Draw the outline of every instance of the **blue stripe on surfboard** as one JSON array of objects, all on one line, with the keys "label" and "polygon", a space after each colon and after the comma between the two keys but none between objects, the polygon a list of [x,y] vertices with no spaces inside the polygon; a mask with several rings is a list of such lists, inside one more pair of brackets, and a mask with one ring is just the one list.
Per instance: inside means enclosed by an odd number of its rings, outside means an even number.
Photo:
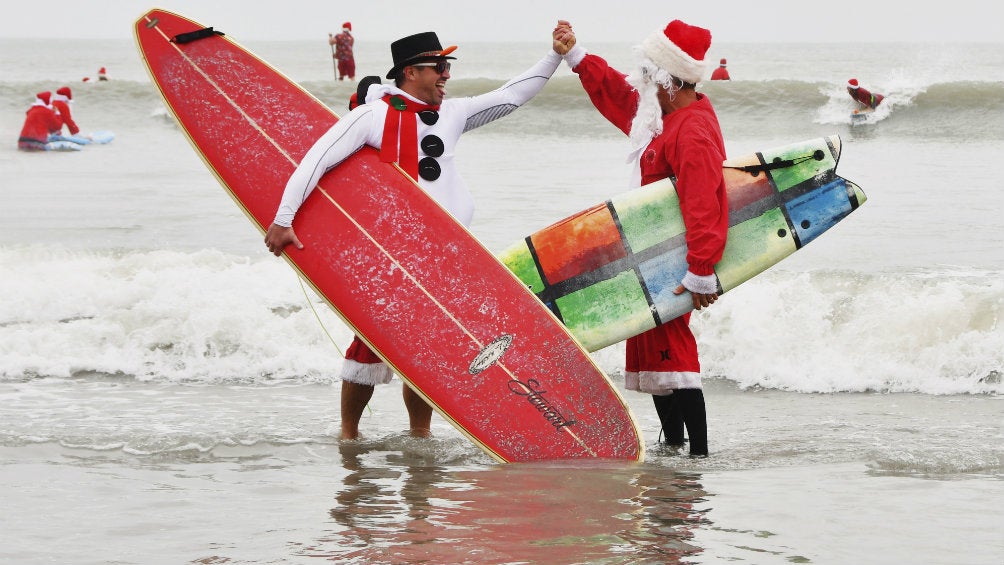
[{"label": "blue stripe on surfboard", "polygon": [[[655,325],[661,325],[662,321],[655,304],[652,293],[647,282],[647,278],[644,274],[640,263],[633,266],[633,271],[647,303]],[[606,203],[607,208],[610,213],[628,257],[631,257],[635,255],[631,247],[629,238],[628,238],[612,200],[608,200]]]}]

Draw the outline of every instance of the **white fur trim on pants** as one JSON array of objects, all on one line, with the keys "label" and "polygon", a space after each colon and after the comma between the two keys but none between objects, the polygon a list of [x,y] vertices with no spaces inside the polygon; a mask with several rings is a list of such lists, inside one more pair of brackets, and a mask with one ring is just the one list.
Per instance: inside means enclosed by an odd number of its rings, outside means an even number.
[{"label": "white fur trim on pants", "polygon": [[391,381],[394,375],[393,371],[385,363],[362,363],[349,359],[345,359],[340,377],[344,381],[365,385],[387,384]]},{"label": "white fur trim on pants", "polygon": [[670,394],[677,389],[702,389],[700,373],[690,372],[668,372],[643,371],[639,372],[625,372],[625,388],[631,390],[654,395],[665,395]]}]

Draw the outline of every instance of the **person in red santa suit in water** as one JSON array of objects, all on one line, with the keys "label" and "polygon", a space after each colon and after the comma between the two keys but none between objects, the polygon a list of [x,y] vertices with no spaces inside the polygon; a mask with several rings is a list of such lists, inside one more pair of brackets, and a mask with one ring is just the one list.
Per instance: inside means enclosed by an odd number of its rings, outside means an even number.
[{"label": "person in red santa suit in water", "polygon": [[[455,164],[455,148],[462,134],[508,114],[537,95],[560,64],[563,46],[558,40],[540,61],[496,90],[476,96],[446,99],[446,85],[451,76],[451,55],[457,46],[443,48],[435,32],[425,32],[399,39],[391,44],[393,66],[386,76],[394,84],[371,84],[359,104],[317,140],[288,180],[273,223],[266,233],[265,244],[277,257],[288,244],[304,249],[293,229],[295,214],[317,184],[321,176],[365,145],[376,147],[383,162],[396,163],[424,190],[465,226],[470,226],[474,210],[474,201]],[[394,374],[357,336],[347,351],[341,375],[341,439],[358,438],[358,424],[376,385],[389,383]],[[414,437],[429,436],[432,408],[406,384],[403,388],[404,402],[409,414],[410,432]]]},{"label": "person in red santa suit in water", "polygon": [[[52,107],[60,121],[61,125],[59,129],[53,133],[54,138],[61,138],[62,125],[66,126],[71,136],[76,136],[81,131],[72,118],[70,106],[72,103],[72,92],[69,87],[64,86],[56,90],[56,93],[52,97]],[[87,142],[87,137],[75,137],[72,141],[79,142]]]},{"label": "person in red santa suit in water", "polygon": [[48,90],[36,94],[36,99],[26,112],[26,117],[18,141],[18,149],[28,151],[47,151],[50,132],[61,130],[62,124],[50,106],[51,94]]},{"label": "person in red santa suit in water", "polygon": [[334,47],[333,58],[335,59],[338,73],[338,80],[343,80],[347,77],[350,80],[354,80],[355,72],[355,64],[353,51],[354,39],[351,32],[352,27],[350,22],[344,22],[340,33],[336,35],[329,34],[329,44]]},{"label": "person in red santa suit in water", "polygon": [[712,72],[710,79],[713,80],[730,80],[730,75],[727,69],[727,61],[725,58],[721,58],[719,66]]},{"label": "person in red santa suit in water", "polygon": [[866,89],[860,86],[857,79],[851,77],[847,84],[847,88],[848,92],[853,99],[867,109],[875,109],[881,103],[884,98],[882,94],[873,93]]},{"label": "person in red santa suit in water", "polygon": [[[634,163],[632,185],[637,186],[674,176],[686,230],[688,270],[673,291],[677,296],[689,291],[695,310],[714,305],[718,296],[718,282],[714,269],[725,248],[728,226],[728,208],[722,164],[726,157],[724,142],[717,116],[708,97],[695,91],[705,72],[704,57],[711,44],[710,31],[674,19],[663,29],[648,36],[637,50],[641,56],[634,74],[630,77],[610,67],[605,60],[575,43],[564,57],[600,113],[629,137],[632,152],[629,159]],[[696,339],[689,327],[689,312],[626,341],[625,388],[651,394],[669,445],[682,446],[684,423],[689,436],[691,456],[708,456],[706,411]],[[572,28],[564,21],[566,33]]]}]

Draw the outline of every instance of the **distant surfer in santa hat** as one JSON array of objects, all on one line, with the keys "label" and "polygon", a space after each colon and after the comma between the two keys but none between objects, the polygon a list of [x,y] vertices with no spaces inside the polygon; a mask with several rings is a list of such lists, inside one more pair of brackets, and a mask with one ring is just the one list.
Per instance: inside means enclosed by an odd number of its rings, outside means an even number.
[{"label": "distant surfer in santa hat", "polygon": [[847,87],[848,92],[853,99],[867,109],[874,109],[883,101],[884,95],[873,93],[860,86],[856,78],[852,78],[848,80]]},{"label": "distant surfer in santa hat", "polygon": [[[723,255],[728,229],[728,207],[722,164],[727,155],[717,116],[707,96],[695,91],[705,72],[704,57],[711,44],[710,31],[674,19],[663,29],[650,34],[636,50],[639,59],[635,74],[630,77],[610,67],[605,59],[589,53],[580,45],[573,45],[564,57],[600,113],[630,138],[634,186],[674,177],[686,232],[688,270],[676,287],[666,289],[678,295],[689,292],[695,309],[711,306],[718,298],[718,282],[714,268]],[[685,314],[626,341],[625,388],[652,395],[668,444],[682,447],[684,424],[689,435],[691,456],[708,456],[706,412],[696,340],[689,326],[690,314]],[[554,31],[554,37],[572,32],[570,23]]]},{"label": "distant surfer in santa hat", "polygon": [[[101,67],[98,72],[98,81],[108,81],[107,73],[105,67]],[[90,77],[84,77],[81,82],[88,82],[91,80]]]},{"label": "distant surfer in santa hat", "polygon": [[344,22],[340,33],[336,35],[329,34],[329,44],[333,46],[333,58],[337,61],[338,81],[347,78],[354,81],[355,69],[355,65],[353,52],[354,38],[352,34],[352,27],[351,22]]},{"label": "distant surfer in santa hat", "polygon": [[68,86],[64,86],[56,90],[56,93],[52,97],[52,106],[54,111],[62,124],[56,134],[61,133],[62,129],[62,125],[66,126],[70,134],[74,136],[78,134],[80,129],[72,118],[70,106],[72,103],[72,91]]},{"label": "distant surfer in santa hat", "polygon": [[28,151],[46,151],[50,133],[61,129],[62,123],[50,106],[51,94],[48,90],[36,94],[36,98],[27,111],[25,121],[18,140],[18,149]]},{"label": "distant surfer in santa hat", "polygon": [[727,65],[727,60],[721,57],[719,66],[712,72],[710,79],[713,80],[731,80],[729,73],[726,67]]}]

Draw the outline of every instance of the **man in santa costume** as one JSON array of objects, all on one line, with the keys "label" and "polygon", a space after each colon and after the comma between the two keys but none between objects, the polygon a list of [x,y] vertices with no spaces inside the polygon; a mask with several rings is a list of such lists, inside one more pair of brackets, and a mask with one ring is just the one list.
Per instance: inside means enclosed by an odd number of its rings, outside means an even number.
[{"label": "man in santa costume", "polygon": [[73,121],[70,106],[72,102],[72,93],[70,87],[64,86],[56,90],[56,93],[52,97],[52,106],[57,116],[62,124],[58,130],[52,133],[57,135],[61,133],[63,124],[67,127],[71,136],[77,135],[80,130],[76,123]]},{"label": "man in santa costume", "polygon": [[[560,41],[537,63],[496,90],[477,96],[445,100],[455,46],[443,48],[435,32],[425,32],[399,39],[391,44],[393,66],[386,76],[394,84],[373,84],[368,87],[362,103],[344,116],[313,145],[289,179],[274,220],[265,237],[267,248],[278,257],[287,244],[303,248],[292,227],[295,214],[324,174],[365,145],[377,148],[384,163],[397,163],[424,190],[465,226],[470,226],[474,210],[474,201],[455,164],[455,149],[461,134],[509,114],[528,101],[540,91],[561,62]],[[347,352],[341,375],[341,438],[357,438],[359,421],[376,385],[388,383],[394,374],[357,336]],[[416,393],[404,385],[403,392],[412,436],[429,436],[432,408]]]},{"label": "man in santa costume", "polygon": [[725,58],[721,58],[719,66],[712,72],[710,79],[713,80],[730,80],[730,76],[728,71],[726,67],[727,65],[727,61]]},{"label": "man in santa costume", "polygon": [[[646,39],[637,49],[639,60],[635,74],[629,77],[610,67],[602,57],[587,53],[581,45],[575,44],[564,57],[581,82],[597,110],[630,138],[634,187],[674,176],[686,230],[688,270],[674,293],[690,292],[695,310],[709,306],[717,300],[718,283],[714,268],[723,255],[728,230],[728,208],[722,164],[726,156],[719,121],[708,97],[695,91],[705,72],[704,57],[711,44],[710,31],[675,20]],[[689,327],[690,313],[626,340],[625,388],[651,394],[670,445],[683,446],[683,422],[689,435],[691,456],[708,455],[706,415],[696,340]],[[563,21],[565,32],[571,32],[571,26]]]},{"label": "man in santa costume", "polygon": [[866,108],[874,109],[883,101],[884,95],[873,93],[866,89],[860,86],[856,78],[850,78],[847,84],[847,90],[851,97],[857,102]]},{"label": "man in santa costume", "polygon": [[50,133],[61,129],[62,123],[50,107],[51,95],[49,91],[36,93],[36,99],[26,112],[26,117],[18,141],[18,149],[28,151],[43,151],[48,149],[47,145]]},{"label": "man in santa costume", "polygon": [[350,22],[344,22],[340,33],[336,35],[329,34],[329,44],[334,46],[333,58],[337,61],[338,80],[342,80],[347,77],[351,80],[354,80],[355,70],[355,66],[353,50],[354,40],[351,31],[352,27]]}]

